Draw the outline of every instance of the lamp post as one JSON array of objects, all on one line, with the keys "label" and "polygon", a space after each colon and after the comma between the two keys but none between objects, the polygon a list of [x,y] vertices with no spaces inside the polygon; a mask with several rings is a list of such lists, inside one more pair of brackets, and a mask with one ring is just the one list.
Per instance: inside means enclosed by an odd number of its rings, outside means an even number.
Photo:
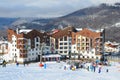
[{"label": "lamp post", "polygon": [[4,52],[4,47],[2,45],[2,58],[3,60]]},{"label": "lamp post", "polygon": [[68,55],[70,60],[71,56],[71,51],[70,50]]},{"label": "lamp post", "polygon": [[17,55],[15,53],[14,59],[15,57],[15,63],[17,60]]},{"label": "lamp post", "polygon": [[43,66],[42,61],[43,50],[45,45],[45,43],[41,43],[40,47],[41,51],[40,58],[40,62],[39,66],[42,67]]}]

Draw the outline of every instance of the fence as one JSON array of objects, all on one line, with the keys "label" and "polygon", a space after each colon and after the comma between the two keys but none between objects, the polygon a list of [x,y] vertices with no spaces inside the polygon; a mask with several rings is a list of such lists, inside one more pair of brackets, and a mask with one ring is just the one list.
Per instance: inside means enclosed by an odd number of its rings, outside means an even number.
[{"label": "fence", "polygon": [[118,56],[106,56],[106,58],[109,62],[110,61],[120,62],[120,55]]}]

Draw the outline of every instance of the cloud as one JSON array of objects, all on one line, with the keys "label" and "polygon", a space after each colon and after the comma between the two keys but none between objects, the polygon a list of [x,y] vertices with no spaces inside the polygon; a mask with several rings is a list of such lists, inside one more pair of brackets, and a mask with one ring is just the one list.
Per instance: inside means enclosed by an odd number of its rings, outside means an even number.
[{"label": "cloud", "polygon": [[[94,5],[97,5],[101,3],[109,3],[120,2],[120,0],[1,0],[0,5],[0,16],[5,17],[53,17],[62,16],[72,12],[80,9],[83,8]],[[9,12],[9,16],[8,14]]]}]

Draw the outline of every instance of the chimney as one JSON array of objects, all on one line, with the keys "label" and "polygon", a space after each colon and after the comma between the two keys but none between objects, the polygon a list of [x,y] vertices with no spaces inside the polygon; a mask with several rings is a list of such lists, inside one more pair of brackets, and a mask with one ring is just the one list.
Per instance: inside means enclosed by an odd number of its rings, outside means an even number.
[{"label": "chimney", "polygon": [[19,34],[19,28],[17,28],[16,31],[17,34]]}]

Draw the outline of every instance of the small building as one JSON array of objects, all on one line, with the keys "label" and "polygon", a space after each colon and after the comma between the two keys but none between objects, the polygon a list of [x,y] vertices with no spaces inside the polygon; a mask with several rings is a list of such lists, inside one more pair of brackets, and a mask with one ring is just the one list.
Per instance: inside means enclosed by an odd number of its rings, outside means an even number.
[{"label": "small building", "polygon": [[120,44],[116,42],[112,42],[108,41],[109,42],[105,42],[104,47],[105,45],[105,52],[110,53],[118,53],[120,50],[119,45]]},{"label": "small building", "polygon": [[8,49],[9,51],[8,45],[8,41],[5,41],[1,40],[0,43],[0,59],[2,59],[8,61],[8,57],[9,59],[8,54]]}]

